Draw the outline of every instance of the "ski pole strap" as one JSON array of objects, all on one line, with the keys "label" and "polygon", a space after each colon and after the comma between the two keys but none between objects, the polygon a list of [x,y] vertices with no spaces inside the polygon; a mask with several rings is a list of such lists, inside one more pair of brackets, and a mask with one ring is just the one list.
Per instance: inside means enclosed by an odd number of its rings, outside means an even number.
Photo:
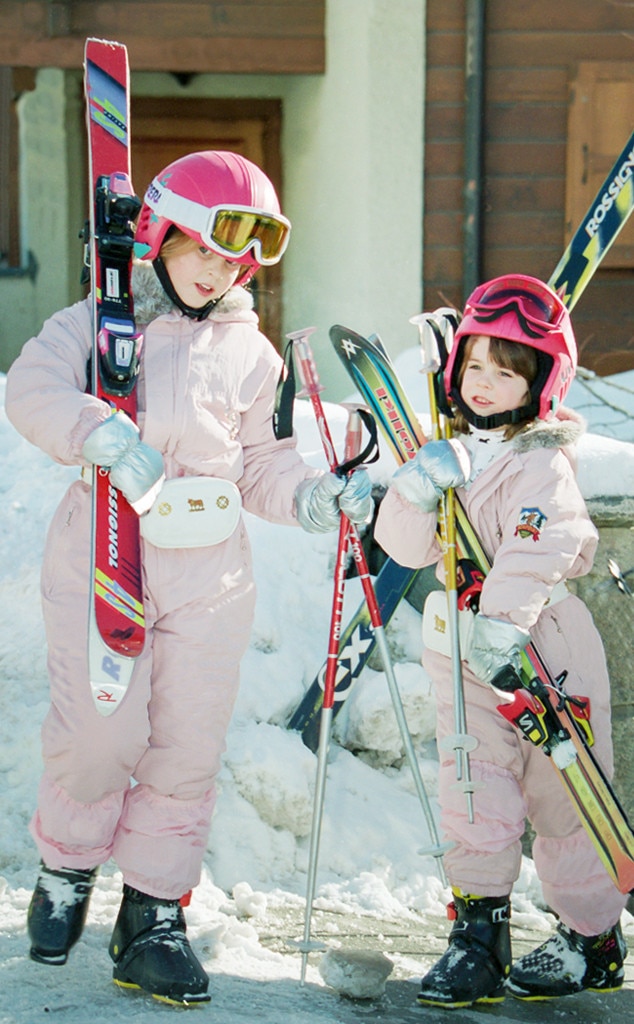
[{"label": "ski pole strap", "polygon": [[[293,342],[291,339],[286,347],[283,358],[283,365],[277,385],[273,417],[273,430],[277,440],[291,437],[293,432],[293,410],[297,387],[295,364],[293,357]],[[338,466],[334,471],[340,476],[346,476],[363,463],[369,464],[378,460],[380,454],[379,450],[377,425],[370,411],[364,408],[358,408],[358,412],[369,435],[369,440],[365,448],[356,456]]]},{"label": "ski pole strap", "polygon": [[273,416],[273,431],[277,440],[291,437],[293,432],[293,410],[296,393],[296,379],[293,355],[293,342],[289,341],[286,347],[283,358],[283,365],[277,386]]},{"label": "ski pole strap", "polygon": [[360,465],[372,463],[377,461],[380,455],[378,441],[377,428],[376,421],[369,410],[362,408],[358,408],[357,411],[365,426],[369,435],[369,440],[365,448],[354,457],[337,466],[334,471],[337,475],[341,477],[349,475],[352,471]]}]

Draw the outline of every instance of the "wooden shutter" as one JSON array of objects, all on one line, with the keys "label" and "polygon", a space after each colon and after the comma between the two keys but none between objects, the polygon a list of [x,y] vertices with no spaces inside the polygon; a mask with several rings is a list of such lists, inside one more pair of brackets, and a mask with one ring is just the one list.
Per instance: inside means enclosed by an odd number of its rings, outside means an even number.
[{"label": "wooden shutter", "polygon": [[[569,115],[566,184],[566,243],[586,212],[614,161],[625,145],[634,127],[634,62],[581,62],[571,86]],[[634,215],[625,226],[602,262],[602,268],[634,268]]]}]

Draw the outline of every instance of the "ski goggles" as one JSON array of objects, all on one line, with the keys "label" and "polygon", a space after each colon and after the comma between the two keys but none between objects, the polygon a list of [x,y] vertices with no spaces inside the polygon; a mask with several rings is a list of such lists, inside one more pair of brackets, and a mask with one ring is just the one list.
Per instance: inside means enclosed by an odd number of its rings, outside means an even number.
[{"label": "ski goggles", "polygon": [[253,250],[258,263],[265,266],[275,264],[280,260],[288,245],[291,227],[289,220],[280,214],[272,214],[252,207],[239,205],[218,205],[211,208],[180,196],[165,187],[155,178],[145,195],[145,201],[157,216],[166,218],[176,225],[197,233],[205,247],[237,260]]},{"label": "ski goggles", "polygon": [[491,321],[511,310],[518,311],[528,322],[548,328],[558,325],[566,311],[564,303],[549,287],[536,280],[520,276],[505,276],[503,282],[493,282],[473,299],[474,315],[478,320]]}]

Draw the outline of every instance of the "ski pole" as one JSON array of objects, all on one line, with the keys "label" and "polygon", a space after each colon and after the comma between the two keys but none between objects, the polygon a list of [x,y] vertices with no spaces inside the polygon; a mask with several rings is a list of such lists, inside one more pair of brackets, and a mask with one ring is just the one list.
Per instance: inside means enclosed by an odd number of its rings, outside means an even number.
[{"label": "ski pole", "polygon": [[357,566],[357,571],[363,587],[377,646],[380,654],[406,758],[411,771],[417,793],[433,844],[420,850],[421,854],[430,855],[436,858],[439,876],[444,886],[448,884],[442,857],[452,844],[448,843],[441,844],[429,800],[423,781],[395,675],[378,603],[371,581],[363,549],[358,535],[353,534],[351,545],[352,554]]},{"label": "ski pole", "polygon": [[[339,649],[350,523],[342,513],[340,521],[337,553],[335,567],[333,600],[330,624],[328,650],[324,680],[324,692],[321,712],[317,756],[317,770],[311,827],[303,940],[299,947],[302,955],[300,984],[304,986],[309,952],[324,949],[323,943],[311,941],[312,908],[314,900],[326,782],[327,761],[330,743]],[[322,407],[320,414],[316,408],[318,426],[327,455],[335,461],[334,451]],[[346,459],[352,458],[356,453],[351,449],[361,434],[350,416],[350,428],[347,435],[346,448]],[[293,344],[299,344],[299,338],[306,336],[299,334],[297,342],[292,335]]]},{"label": "ski pole", "polygon": [[[459,631],[456,530],[454,489],[449,487],[441,500],[439,512],[441,537],[445,567],[445,590],[447,599],[454,702],[454,735],[444,737],[440,746],[455,751],[457,787],[466,794],[469,823],[474,822],[473,792],[483,784],[473,782],[471,775],[469,753],[477,747],[477,740],[467,730]],[[444,307],[432,313],[423,313],[411,318],[410,322],[418,326],[422,351],[423,371],[427,376],[430,408],[434,440],[451,434],[447,423],[444,432],[441,425],[434,383],[434,378],[441,367],[436,331],[445,339],[452,326],[455,311]]]},{"label": "ski pole", "polygon": [[[341,520],[335,579],[335,604],[338,609],[338,619],[332,618],[320,726],[318,754],[318,774],[311,840],[307,902],[303,944],[302,985],[304,981],[308,951],[317,947],[310,940],[310,927],[324,798],[326,763],[330,738],[339,644],[343,582],[339,577],[341,567],[340,556],[345,561],[347,545],[343,546],[342,535],[350,543],[385,671],[398,725],[419,798],[434,845],[427,851],[438,859],[439,873],[443,884],[448,884],[441,858],[447,847],[440,844],[433,816],[416,757],[395,678],[379,609],[362,546],[356,527],[342,514]],[[335,473],[338,469],[335,451],[320,397],[321,389],[308,339],[315,329],[310,328],[287,335],[294,345],[301,380],[312,404],[329,467]],[[349,417],[346,438],[346,464],[353,460],[360,446],[361,430],[361,418],[359,409],[349,407]]]},{"label": "ski pole", "polygon": [[325,792],[327,763],[332,727],[332,719],[342,610],[348,545],[347,521],[341,516],[335,572],[335,580],[329,637],[328,655],[324,680],[324,694],[321,712],[317,756],[317,770],[311,830],[303,940],[299,947],[302,954],[300,983],[304,985],[309,952],[326,948],[321,943],[311,941],[311,921],[315,890]]},{"label": "ski pole", "polygon": [[[446,877],[441,859],[448,846],[440,843],[435,822],[414,749],[394,671],[380,611],[363,548],[355,525],[346,520],[348,527],[348,536],[381,659],[404,749],[433,845],[423,851],[437,858],[440,880],[446,885]],[[309,396],[314,409],[326,456],[332,471],[337,471],[336,455],[320,396],[322,388],[319,382],[316,368],[308,340],[315,328],[309,328],[287,335],[293,342],[298,359],[298,370],[306,392]],[[356,454],[353,448],[361,443],[360,409],[348,406],[349,416],[347,436],[349,445],[352,438],[357,439],[346,454],[346,463],[350,463]],[[334,685],[332,702],[334,705]]]}]

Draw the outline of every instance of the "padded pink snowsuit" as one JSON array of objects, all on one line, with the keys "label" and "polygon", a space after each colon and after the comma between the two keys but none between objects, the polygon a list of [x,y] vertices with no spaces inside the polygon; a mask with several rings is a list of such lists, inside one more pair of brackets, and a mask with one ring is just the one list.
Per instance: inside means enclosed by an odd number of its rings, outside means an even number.
[{"label": "padded pink snowsuit", "polygon": [[[87,671],[87,618],[90,569],[90,486],[79,479],[70,486],[51,522],[44,556],[42,589],[52,704],[43,726],[44,772],[31,830],[43,859],[51,867],[91,867],[114,857],[128,884],[158,898],[179,898],[198,883],[215,797],[214,784],[237,691],[240,661],[248,644],[255,598],[249,543],[243,521],[229,539],[212,547],[162,550],[142,541],[147,640],[123,703],[111,717],[101,717],[93,706]],[[245,509],[275,523],[295,524],[294,492],[300,480],[317,475],[297,454],[295,439],[276,441],[271,420],[281,360],[258,328],[250,297],[242,288],[233,288],[207,320],[195,322],[173,308],[156,282],[152,267],[135,268],[136,318],[145,336],[139,383],[139,424],[143,440],[163,453],[166,476],[204,475],[228,478],[239,487]],[[110,413],[106,405],[85,392],[90,341],[90,306],[83,301],[53,316],[25,347],[8,374],[6,408],[13,425],[29,440],[62,464],[80,464],[83,440]]]},{"label": "padded pink snowsuit", "polygon": [[[588,609],[575,595],[568,596],[549,607],[546,603],[556,584],[588,573],[598,540],[578,487],[568,446],[581,434],[581,424],[569,410],[561,410],[557,421],[539,421],[503,448],[507,450],[469,485],[456,491],[493,565],[481,592],[480,611],[487,616],[511,621],[529,631],[554,677],[567,670],[567,692],[590,697],[596,754],[607,773],[613,771],[609,682],[602,642]],[[532,852],[546,902],[570,927],[585,935],[596,935],[615,925],[626,902],[606,872],[547,756],[519,733],[496,709],[501,700],[489,686],[481,683],[463,662],[467,730],[479,743],[470,756],[472,778],[485,784],[474,793],[474,823],[468,823],[466,796],[455,787],[456,771],[453,754],[440,751],[439,791],[443,832],[455,845],[445,856],[450,882],[466,893],[484,896],[509,895],[521,866],[521,840],[528,817],[536,833]],[[418,568],[438,561],[442,555],[436,537],[436,514],[421,512],[391,488],[382,503],[375,534],[380,545],[401,564]],[[437,702],[437,739],[455,733],[451,663],[446,655],[426,649],[422,660],[434,683]]]}]

